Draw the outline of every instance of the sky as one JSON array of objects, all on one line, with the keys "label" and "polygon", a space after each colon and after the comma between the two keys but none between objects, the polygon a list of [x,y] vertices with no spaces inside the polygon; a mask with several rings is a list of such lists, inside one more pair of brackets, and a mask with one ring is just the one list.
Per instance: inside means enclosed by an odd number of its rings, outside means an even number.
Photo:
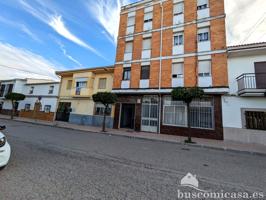
[{"label": "sky", "polygon": [[[118,31],[120,6],[135,2],[136,0],[53,0],[0,0],[0,80],[15,78],[36,78],[55,79],[59,78],[53,72],[57,70],[64,70],[102,66],[113,65],[115,61],[116,42]],[[266,0],[225,0],[226,19],[227,31],[227,44],[231,45],[258,42],[266,41]]]}]

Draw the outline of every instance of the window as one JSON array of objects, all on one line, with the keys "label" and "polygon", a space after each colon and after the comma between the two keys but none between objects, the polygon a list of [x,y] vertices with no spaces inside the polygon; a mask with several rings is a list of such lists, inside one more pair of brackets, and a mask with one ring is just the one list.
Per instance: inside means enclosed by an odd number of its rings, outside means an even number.
[{"label": "window", "polygon": [[48,95],[49,94],[53,94],[54,90],[54,86],[50,86],[49,89]]},{"label": "window", "polygon": [[177,46],[185,44],[184,43],[183,37],[183,33],[177,33],[174,37],[174,46]]},{"label": "window", "polygon": [[209,32],[210,32],[209,28],[201,28],[203,29],[199,29],[198,32],[198,41],[200,42],[209,41],[209,34],[210,36]]},{"label": "window", "polygon": [[80,95],[81,91],[82,88],[86,88],[87,86],[87,81],[79,81],[77,82],[76,83],[76,95]]},{"label": "window", "polygon": [[152,22],[153,18],[152,20],[153,16],[153,12],[148,12],[144,14],[144,23]]},{"label": "window", "polygon": [[150,73],[150,66],[148,65],[146,66],[142,66],[141,69],[141,78],[142,80],[147,79],[149,79]]},{"label": "window", "polygon": [[183,14],[184,10],[184,3],[182,2],[180,3],[178,3],[174,5],[174,13],[175,17],[177,15]]},{"label": "window", "polygon": [[[99,103],[95,103],[95,115],[104,115],[105,106],[103,104]],[[107,109],[106,115],[109,116],[111,115],[111,112],[112,108],[110,104]]]},{"label": "window", "polygon": [[98,89],[106,89],[106,85],[107,79],[105,78],[100,78],[99,81]]},{"label": "window", "polygon": [[197,9],[200,10],[208,8],[208,0],[197,0]]},{"label": "window", "polygon": [[68,80],[67,83],[67,90],[70,90],[72,87],[72,80]]},{"label": "window", "polygon": [[30,111],[31,104],[25,104],[25,109],[24,107],[25,111]]},{"label": "window", "polygon": [[131,42],[127,42],[126,44],[125,53],[132,53],[133,47],[133,43]]},{"label": "window", "polygon": [[8,84],[7,86],[8,90],[7,88],[7,94],[11,93],[13,90],[14,84]]},{"label": "window", "polygon": [[123,76],[123,80],[130,80],[131,76],[131,68],[124,68]]},{"label": "window", "polygon": [[143,50],[150,50],[151,48],[151,38],[146,38],[148,39],[144,39],[143,42]]},{"label": "window", "polygon": [[81,82],[77,82],[76,85],[77,88],[86,88],[87,86],[87,81],[79,81]]},{"label": "window", "polygon": [[128,20],[127,27],[134,26],[135,24],[135,16],[131,16],[127,18],[129,19]]},{"label": "window", "polygon": [[183,63],[174,63],[172,66],[172,78],[183,78]]},{"label": "window", "polygon": [[29,94],[33,94],[34,91],[34,87],[32,86],[29,91]]},{"label": "window", "polygon": [[165,125],[182,126],[187,126],[187,110],[186,105],[184,102],[180,101],[173,101],[171,97],[170,96],[168,97],[164,97],[163,112],[163,122]]},{"label": "window", "polygon": [[45,113],[49,113],[51,110],[51,105],[45,105],[44,107],[44,111]]},{"label": "window", "polygon": [[198,73],[199,77],[210,77],[211,75],[211,61],[207,60],[209,61],[199,61],[198,66]]},{"label": "window", "polygon": [[248,129],[265,130],[266,130],[266,112],[260,111],[245,111],[246,127]]},{"label": "window", "polygon": [[214,127],[214,106],[213,99],[211,98],[204,98],[200,100],[195,100],[191,102],[190,115],[190,121],[191,127],[196,128],[213,129]]},{"label": "window", "polygon": [[[193,100],[191,104],[190,111],[190,123],[191,127],[196,128],[213,129],[214,127],[214,106],[213,99],[211,98],[204,98],[200,100]],[[181,101],[175,101],[169,96],[165,97],[164,96],[163,109],[163,124],[165,125],[176,126],[183,126],[187,127],[187,107],[185,103]]]}]

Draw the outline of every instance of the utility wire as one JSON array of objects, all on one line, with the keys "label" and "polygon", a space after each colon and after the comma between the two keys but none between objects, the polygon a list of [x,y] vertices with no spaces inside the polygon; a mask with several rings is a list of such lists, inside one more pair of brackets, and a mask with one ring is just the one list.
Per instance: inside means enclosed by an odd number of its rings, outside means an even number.
[{"label": "utility wire", "polygon": [[242,40],[241,44],[242,44],[247,41],[254,32],[255,32],[256,28],[262,24],[266,18],[266,12],[264,12],[261,18],[259,18],[252,28],[250,30],[246,37]]},{"label": "utility wire", "polygon": [[23,69],[21,69],[17,68],[4,65],[1,64],[0,67],[12,69],[19,71],[27,72],[28,73],[37,75],[49,77],[48,75],[41,74],[34,72]]}]

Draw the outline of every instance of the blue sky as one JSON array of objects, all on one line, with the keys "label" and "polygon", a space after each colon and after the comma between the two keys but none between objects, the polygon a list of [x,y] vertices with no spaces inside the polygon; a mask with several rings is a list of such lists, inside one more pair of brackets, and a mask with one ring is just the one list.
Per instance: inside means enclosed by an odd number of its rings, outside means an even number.
[{"label": "blue sky", "polygon": [[[54,74],[54,70],[63,70],[68,69],[110,65],[114,64],[119,17],[120,5],[134,2],[134,0],[27,0],[2,0],[0,4],[0,79],[8,79],[16,77],[26,78],[27,77],[55,78]],[[227,32],[228,44],[248,43],[262,41],[266,40],[265,20],[266,14],[265,9],[266,7],[265,0],[226,0],[227,24],[230,27]]]}]

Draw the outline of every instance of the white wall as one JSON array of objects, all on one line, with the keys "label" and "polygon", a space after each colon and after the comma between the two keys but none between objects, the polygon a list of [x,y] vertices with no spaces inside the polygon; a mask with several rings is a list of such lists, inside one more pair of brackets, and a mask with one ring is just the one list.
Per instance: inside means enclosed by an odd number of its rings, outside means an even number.
[{"label": "white wall", "polygon": [[[56,111],[57,102],[57,98],[55,97],[48,97],[50,98],[45,97],[47,98],[42,98],[41,102],[42,106],[42,112],[43,110],[45,105],[49,105],[51,106],[51,110],[49,111],[54,112]],[[31,105],[30,109],[33,110],[34,108],[35,103],[37,99],[37,97],[26,97],[25,100],[24,100],[19,103],[19,107],[18,110],[25,109],[25,104],[29,104]]]},{"label": "white wall", "polygon": [[255,71],[254,64],[255,62],[259,62],[266,61],[266,54],[264,55],[257,55],[245,56],[229,57],[228,62],[228,76],[229,80],[230,94],[236,94],[238,90],[238,88],[236,78],[242,74],[245,73],[254,73]]},{"label": "white wall", "polygon": [[251,109],[256,110],[260,109],[266,111],[266,98],[260,97],[247,97],[227,96],[223,96],[222,98],[223,126],[225,127],[242,128],[243,126],[241,109]]}]

